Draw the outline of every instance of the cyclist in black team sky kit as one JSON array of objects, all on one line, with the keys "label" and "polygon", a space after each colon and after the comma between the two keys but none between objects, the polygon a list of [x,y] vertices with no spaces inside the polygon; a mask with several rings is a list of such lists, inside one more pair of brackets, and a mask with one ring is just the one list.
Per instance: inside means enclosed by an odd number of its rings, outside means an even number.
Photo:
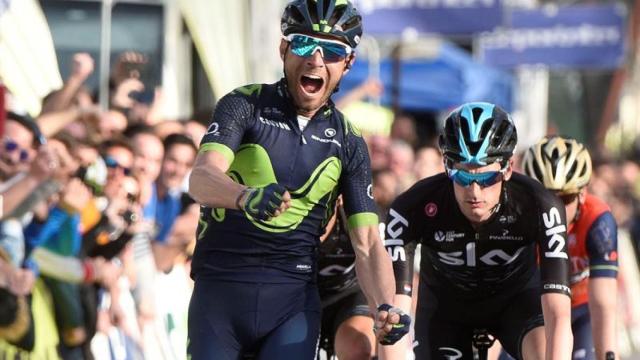
[{"label": "cyclist in black team sky kit", "polygon": [[330,97],[355,60],[353,50],[359,42],[362,31],[361,18],[350,2],[345,0],[297,0],[286,5],[281,24],[283,36],[280,46],[285,78],[274,84],[255,84],[239,88],[220,99],[200,148],[190,180],[190,195],[203,206],[192,268],[195,284],[189,311],[189,336],[188,351],[192,359],[237,359],[251,352],[259,359],[313,359],[316,352],[320,322],[320,303],[316,282],[316,250],[325,226],[332,214],[337,196],[342,193],[351,241],[354,245],[359,283],[376,313],[377,340],[384,344],[392,344],[408,332],[410,317],[391,307],[394,284],[392,265],[380,239],[371,186],[370,164],[365,143],[359,133],[335,107]]},{"label": "cyclist in black team sky kit", "polygon": [[[396,305],[409,310],[412,288],[413,252],[417,243],[422,243],[418,299],[415,328],[415,359],[472,359],[472,341],[474,334],[487,333],[498,339],[506,351],[517,359],[570,359],[572,346],[568,256],[567,252],[565,210],[562,202],[535,180],[512,171],[512,157],[517,141],[516,129],[508,114],[497,106],[487,103],[468,103],[456,109],[446,117],[444,131],[440,138],[440,147],[444,157],[446,172],[420,181],[396,199],[390,208],[386,222],[385,244],[392,257],[396,279]],[[380,347],[384,359],[404,359],[402,352],[407,348],[401,341],[393,347]],[[483,345],[490,341],[477,341]]]}]

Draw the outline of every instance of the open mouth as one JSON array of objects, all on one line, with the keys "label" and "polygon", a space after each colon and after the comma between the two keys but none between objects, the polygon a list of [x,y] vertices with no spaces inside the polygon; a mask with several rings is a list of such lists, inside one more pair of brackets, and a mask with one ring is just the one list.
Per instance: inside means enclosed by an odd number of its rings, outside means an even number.
[{"label": "open mouth", "polygon": [[319,92],[323,87],[324,81],[321,77],[314,75],[302,75],[300,81],[301,86],[306,93],[311,94],[315,94]]}]

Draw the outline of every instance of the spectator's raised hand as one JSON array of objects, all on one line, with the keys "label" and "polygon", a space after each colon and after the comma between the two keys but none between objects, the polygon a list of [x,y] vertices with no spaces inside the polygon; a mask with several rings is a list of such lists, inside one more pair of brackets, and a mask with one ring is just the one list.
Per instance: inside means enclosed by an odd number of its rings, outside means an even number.
[{"label": "spectator's raised hand", "polygon": [[142,68],[148,63],[148,58],[141,53],[133,51],[128,51],[121,54],[116,62],[113,74],[113,79],[116,85],[117,86],[127,79],[132,78],[136,79],[140,78]]},{"label": "spectator's raised hand", "polygon": [[72,211],[79,213],[83,209],[84,209],[93,196],[90,190],[80,179],[76,178],[72,178],[67,184],[62,192],[61,203],[63,203],[65,207]]},{"label": "spectator's raised hand", "polygon": [[112,98],[112,105],[116,107],[127,109],[131,108],[135,104],[135,100],[131,98],[131,92],[142,92],[144,89],[144,85],[141,81],[136,78],[127,78],[118,85]]},{"label": "spectator's raised hand", "polygon": [[83,81],[87,79],[93,72],[95,67],[93,58],[87,53],[75,53],[72,60],[71,77]]},{"label": "spectator's raised hand", "polygon": [[29,175],[35,179],[40,182],[45,180],[51,177],[57,170],[59,166],[59,161],[56,155],[55,151],[48,146],[44,145],[39,148],[36,155],[35,159],[31,162],[29,171]]}]

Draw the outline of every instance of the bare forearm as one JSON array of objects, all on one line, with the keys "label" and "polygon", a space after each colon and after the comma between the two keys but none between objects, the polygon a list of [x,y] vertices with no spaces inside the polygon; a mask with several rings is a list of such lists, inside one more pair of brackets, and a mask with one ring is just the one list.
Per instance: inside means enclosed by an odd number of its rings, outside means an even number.
[{"label": "bare forearm", "polygon": [[567,359],[571,358],[573,339],[571,328],[571,317],[570,298],[562,294],[551,293],[542,295],[542,304],[545,324],[546,350],[545,359]]},{"label": "bare forearm", "polygon": [[[393,271],[392,264],[388,255],[380,241],[373,240],[366,244],[356,247],[356,269],[359,282],[370,303],[376,307],[382,304],[392,304],[395,286],[395,280],[393,276]],[[377,230],[362,229],[361,231],[375,231]],[[376,235],[374,239],[379,238]]]},{"label": "bare forearm", "polygon": [[616,328],[617,284],[615,278],[598,278],[590,280],[589,289],[589,307],[593,340],[596,354],[596,359],[605,359],[606,352],[611,351],[617,354],[616,337]]},{"label": "bare forearm", "polygon": [[217,166],[199,166],[194,168],[191,174],[189,182],[189,193],[193,199],[200,204],[210,207],[219,208],[237,209],[236,201],[241,192],[246,187],[233,181],[223,172]]},{"label": "bare forearm", "polygon": [[0,219],[1,219],[10,214],[37,188],[39,181],[36,179],[28,175],[21,175],[22,179],[17,182],[0,194],[3,198]]},{"label": "bare forearm", "polygon": [[44,105],[42,112],[42,114],[64,110],[71,106],[73,100],[76,95],[81,87],[84,81],[83,79],[76,77],[70,77],[64,84],[63,88],[55,92],[47,102]]},{"label": "bare forearm", "polygon": [[71,108],[63,110],[54,112],[49,112],[38,117],[37,120],[38,125],[41,131],[45,137],[52,137],[69,124],[77,119],[81,112],[76,108]]}]

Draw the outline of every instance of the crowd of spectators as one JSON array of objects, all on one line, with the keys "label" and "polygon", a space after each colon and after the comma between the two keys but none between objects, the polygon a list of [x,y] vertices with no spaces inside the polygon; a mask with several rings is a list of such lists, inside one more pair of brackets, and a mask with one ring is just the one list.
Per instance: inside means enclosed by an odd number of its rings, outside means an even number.
[{"label": "crowd of spectators", "polygon": [[161,117],[162,96],[159,88],[149,103],[136,95],[145,90],[138,69],[147,62],[143,55],[128,52],[121,55],[111,75],[111,90],[108,111],[99,110],[93,92],[84,85],[94,70],[94,60],[86,53],[75,54],[71,71],[62,88],[43,98],[41,114],[34,118],[19,110],[19,99],[8,97],[0,157],[0,194],[2,198],[0,217],[0,352],[3,358],[72,359],[167,359],[184,358],[186,353],[186,312],[190,293],[189,260],[194,245],[199,208],[186,194],[186,181],[196,155],[198,143],[206,131],[206,125],[194,120],[168,120]]},{"label": "crowd of spectators", "polygon": [[[121,55],[112,72],[108,111],[99,110],[93,93],[83,85],[94,69],[94,60],[87,54],[75,54],[72,70],[63,87],[44,98],[41,113],[34,119],[11,106],[20,101],[7,101],[7,113],[0,152],[0,357],[50,359],[186,359],[186,329],[188,304],[191,291],[189,264],[196,237],[199,208],[187,195],[186,183],[200,140],[206,132],[206,121],[167,119],[162,116],[162,92],[157,88],[154,98],[147,102],[138,95],[145,89],[138,70],[147,61],[143,55],[129,52]],[[627,239],[628,248],[621,247],[621,333],[627,336],[628,349],[640,349],[640,343],[631,330],[640,328],[640,310],[632,299],[640,286],[635,256],[640,248],[640,156],[640,152],[621,160],[596,160],[590,190],[609,203],[620,226],[620,237]],[[397,115],[389,135],[366,135],[373,170],[374,196],[383,215],[395,197],[419,180],[445,170],[437,144],[418,140],[415,120],[407,115]]]}]

